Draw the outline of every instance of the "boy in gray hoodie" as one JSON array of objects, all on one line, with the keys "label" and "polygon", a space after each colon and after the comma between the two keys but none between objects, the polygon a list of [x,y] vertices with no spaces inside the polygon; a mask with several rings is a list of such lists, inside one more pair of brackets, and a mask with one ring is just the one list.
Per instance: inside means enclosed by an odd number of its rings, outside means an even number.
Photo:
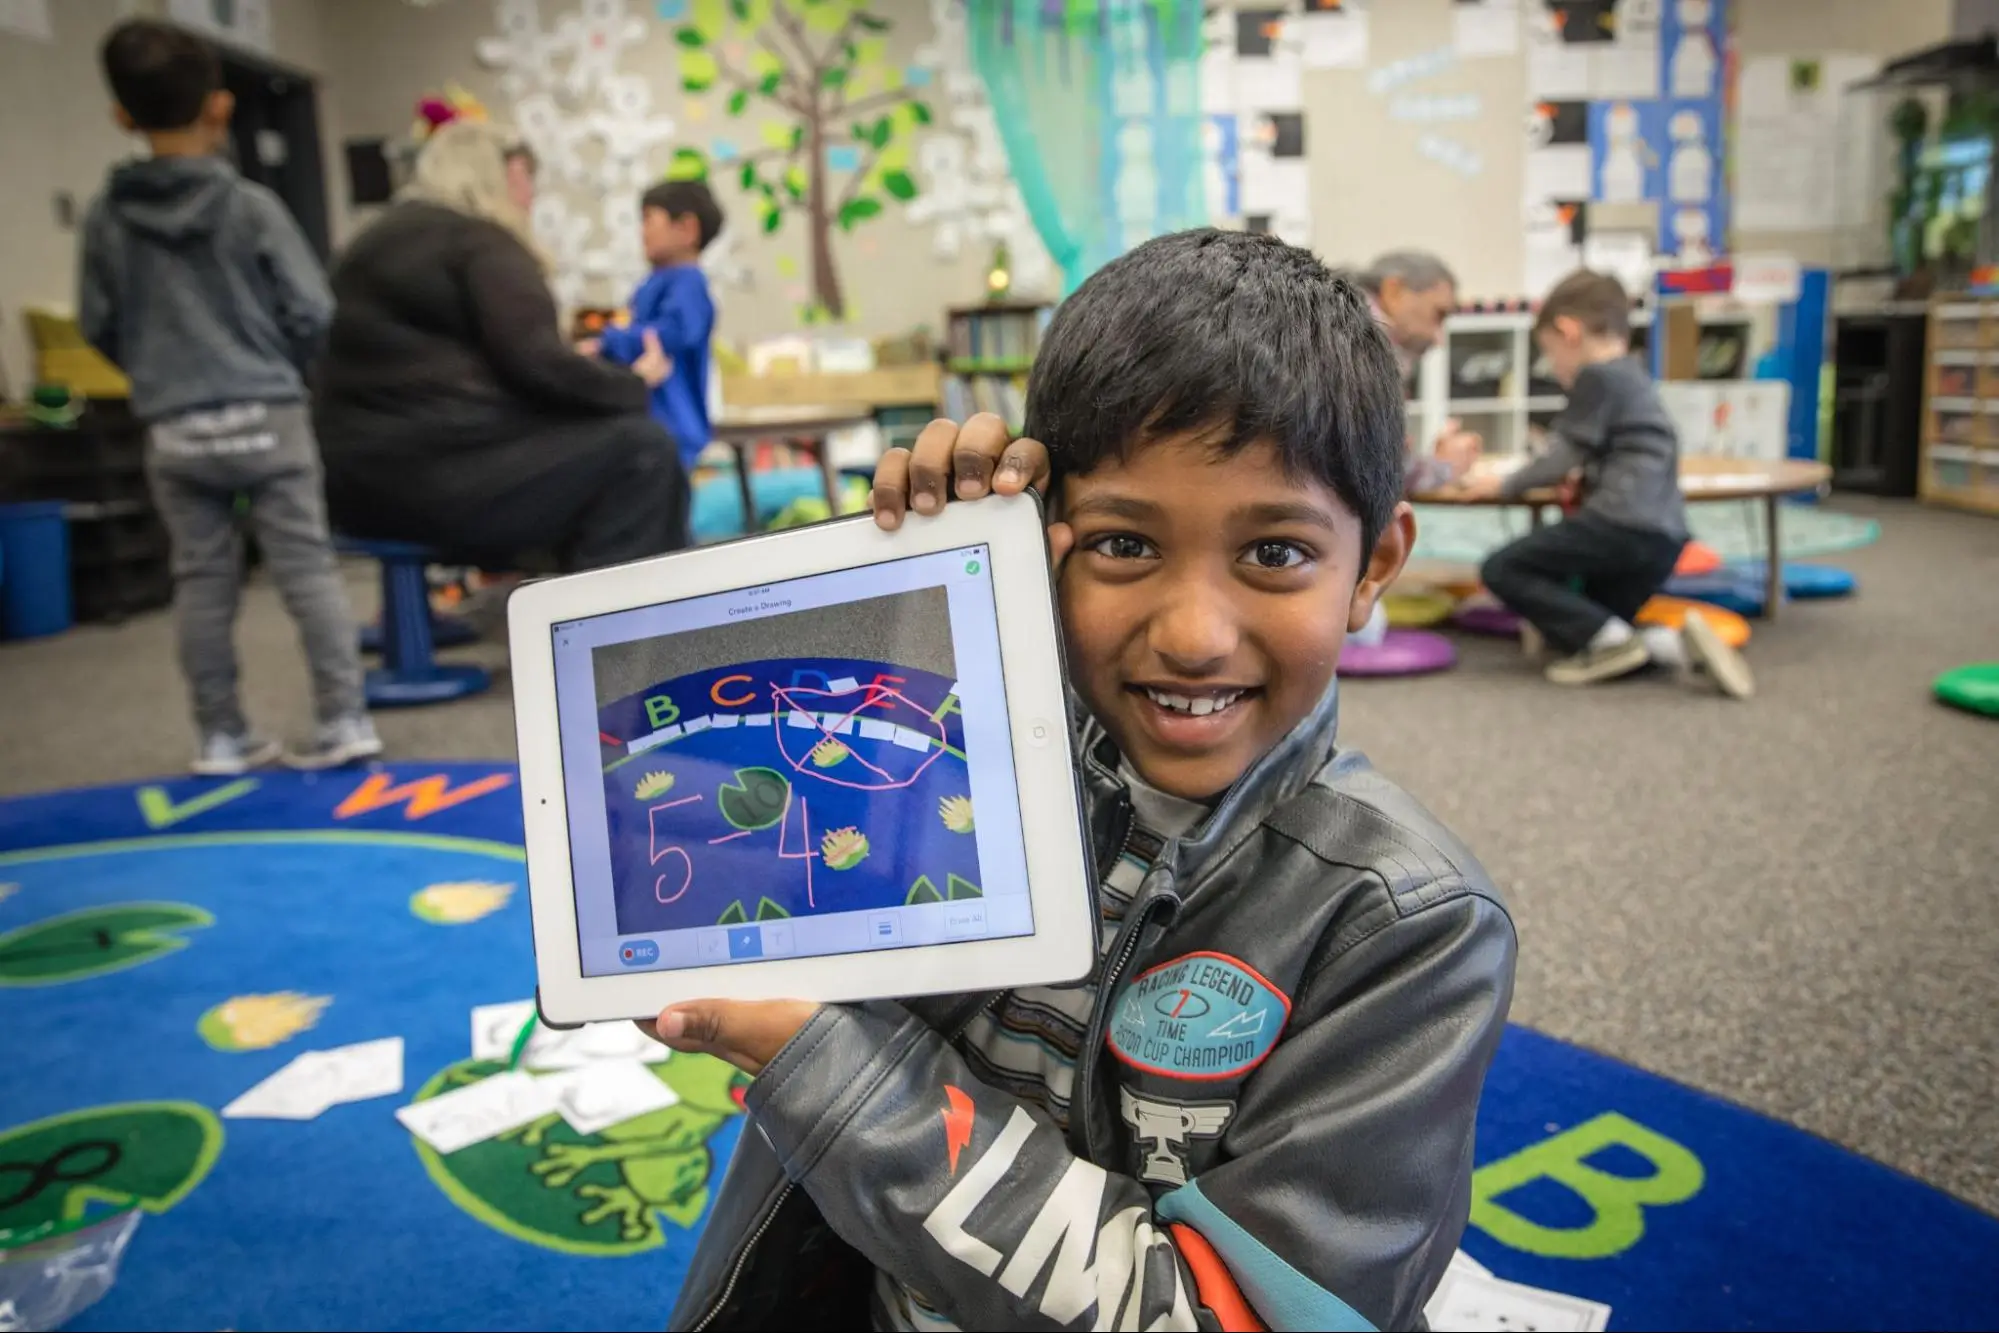
[{"label": "boy in gray hoodie", "polygon": [[278,758],[279,746],[250,729],[237,698],[233,626],[241,577],[236,500],[245,495],[256,537],[287,609],[297,623],[314,682],[317,730],[310,746],[284,757],[296,768],[325,768],[378,755],[383,748],[365,708],[354,624],[335,567],[303,374],[332,317],[332,299],[318,262],[277,196],[239,177],[222,153],[233,108],[215,53],[198,37],[165,24],[132,20],[109,34],[100,53],[121,127],[147,138],[152,155],[115,167],[85,219],[79,268],[78,322],[85,338],[130,377],[132,412],[149,425],[147,475],[172,543],[180,661],[190,687],[200,743],[192,770],[201,775],[235,775]]}]

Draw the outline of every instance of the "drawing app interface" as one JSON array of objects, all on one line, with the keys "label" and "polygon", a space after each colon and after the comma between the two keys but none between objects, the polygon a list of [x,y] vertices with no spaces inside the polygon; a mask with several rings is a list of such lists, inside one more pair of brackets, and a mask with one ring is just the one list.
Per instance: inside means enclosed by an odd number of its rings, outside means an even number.
[{"label": "drawing app interface", "polygon": [[978,546],[556,624],[551,633],[583,974],[588,975],[859,952],[1033,933],[988,550]]}]

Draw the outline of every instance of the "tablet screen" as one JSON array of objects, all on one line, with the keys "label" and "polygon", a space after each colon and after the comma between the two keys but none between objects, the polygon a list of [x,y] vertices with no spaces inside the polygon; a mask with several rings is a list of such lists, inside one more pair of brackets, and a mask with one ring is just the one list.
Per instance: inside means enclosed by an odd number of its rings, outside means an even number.
[{"label": "tablet screen", "polygon": [[975,546],[554,624],[551,633],[582,971],[588,976],[879,950],[1030,934],[1033,928],[988,550]]}]

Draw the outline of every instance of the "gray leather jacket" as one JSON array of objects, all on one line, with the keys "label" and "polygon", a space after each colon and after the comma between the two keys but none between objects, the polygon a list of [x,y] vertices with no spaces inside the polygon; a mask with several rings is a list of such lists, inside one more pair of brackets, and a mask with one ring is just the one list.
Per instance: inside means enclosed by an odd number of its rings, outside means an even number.
[{"label": "gray leather jacket", "polygon": [[[1066,1133],[974,1076],[952,1043],[992,994],[825,1007],[749,1087],[746,1125],[670,1320],[673,1329],[867,1328],[873,1269],[886,1269],[963,1329],[1084,1328],[1416,1328],[1467,1222],[1476,1106],[1513,990],[1516,937],[1499,895],[1465,846],[1355,751],[1336,749],[1337,685],[1314,713],[1247,773],[1192,835],[1162,848],[1106,957]],[[1106,873],[1130,833],[1130,805],[1108,737],[1091,722],[1082,729],[1087,814],[1099,873]]]}]

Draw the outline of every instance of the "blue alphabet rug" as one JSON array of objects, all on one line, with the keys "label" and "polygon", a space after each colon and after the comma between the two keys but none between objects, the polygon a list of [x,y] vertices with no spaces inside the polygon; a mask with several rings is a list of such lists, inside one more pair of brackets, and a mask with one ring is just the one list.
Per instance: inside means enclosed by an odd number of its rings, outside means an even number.
[{"label": "blue alphabet rug", "polygon": [[[654,1328],[663,1322],[740,1120],[741,1079],[714,1062],[679,1056],[651,1068],[676,1094],[670,1108],[589,1136],[561,1124],[439,1157],[399,1125],[393,1111],[494,1072],[495,1006],[528,998],[532,976],[515,775],[506,765],[435,764],[211,782],[179,780],[0,801],[0,1229],[67,1225],[138,1209],[112,1288],[73,1328]],[[1504,1277],[1609,1303],[1612,1328],[1978,1328],[1999,1325],[1999,1221],[1902,1175],[1729,1104],[1529,1031],[1510,1032],[1484,1096],[1469,1253]],[[402,1090],[298,1120],[225,1118],[221,1109],[305,1051],[394,1037],[403,1040]],[[0,1314],[17,1274],[0,1262]]]}]

